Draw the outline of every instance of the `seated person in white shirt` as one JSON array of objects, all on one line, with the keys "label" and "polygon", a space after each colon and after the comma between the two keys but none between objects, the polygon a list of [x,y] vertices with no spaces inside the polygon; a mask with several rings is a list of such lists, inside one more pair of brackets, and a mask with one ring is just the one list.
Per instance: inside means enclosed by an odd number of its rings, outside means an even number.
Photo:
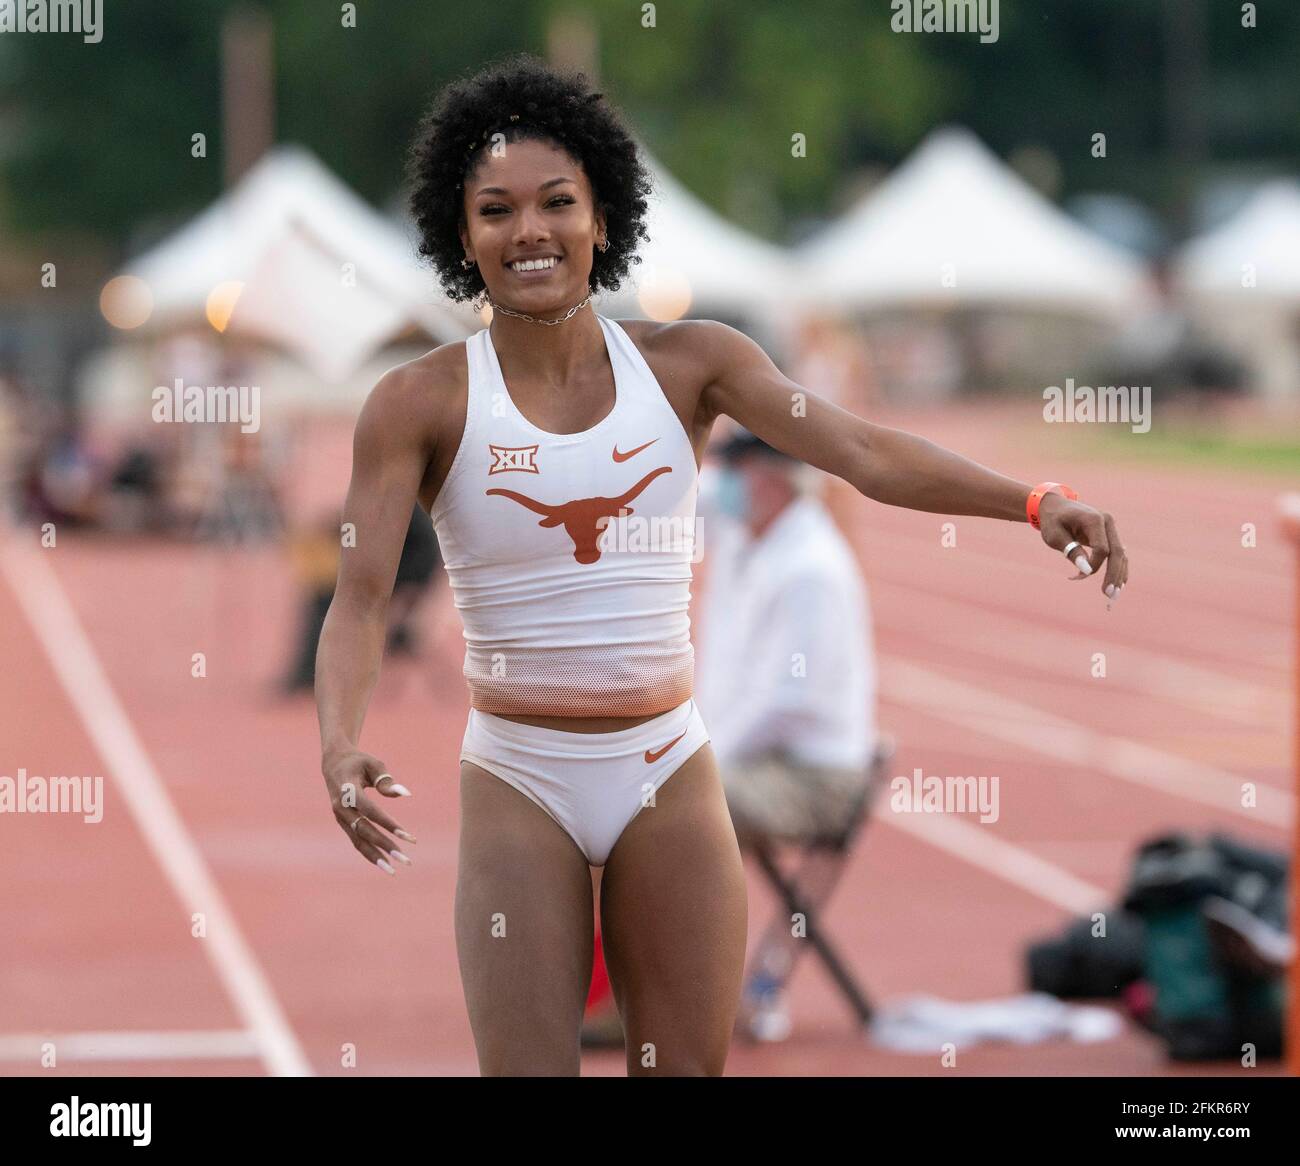
[{"label": "seated person in white shirt", "polygon": [[719,449],[720,461],[702,490],[701,511],[707,565],[695,696],[707,721],[741,847],[758,839],[803,840],[841,829],[862,786],[875,742],[875,665],[866,589],[852,552],[817,496],[817,473],[742,430]]},{"label": "seated person in white shirt", "polygon": [[[875,746],[875,661],[866,589],[853,554],[818,497],[818,474],[743,431],[720,447],[720,463],[705,468],[700,505],[706,573],[695,696],[706,719],[741,849],[773,841],[804,841],[843,830],[867,779],[867,766]],[[791,1027],[783,996],[796,942],[785,928],[772,928],[755,951],[743,996],[740,1025],[755,1040],[781,1040]]]}]

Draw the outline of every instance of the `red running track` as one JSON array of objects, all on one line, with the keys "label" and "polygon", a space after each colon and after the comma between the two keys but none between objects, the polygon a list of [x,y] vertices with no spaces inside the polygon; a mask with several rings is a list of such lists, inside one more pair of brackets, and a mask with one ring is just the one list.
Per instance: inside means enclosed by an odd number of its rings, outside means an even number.
[{"label": "red running track", "polygon": [[[97,825],[63,814],[0,816],[5,952],[0,965],[0,1073],[471,1074],[477,1070],[460,991],[451,923],[457,828],[456,759],[467,703],[459,672],[459,630],[444,587],[427,613],[425,658],[386,664],[362,740],[417,794],[400,808],[416,865],[392,880],[364,864],[332,823],[318,771],[314,704],[272,695],[296,622],[294,587],[281,551],[226,551],[68,535],[49,551],[22,532],[6,537],[0,593],[4,669],[0,669],[0,774],[103,774],[106,809]],[[1095,582],[1066,583],[1070,569],[1021,526],[913,513],[838,495],[870,582],[880,668],[880,724],[899,739],[895,773],[997,775],[1001,794],[998,822],[920,820],[881,808],[830,907],[826,922],[878,1001],[918,992],[973,1000],[1021,992],[1024,945],[1117,894],[1136,844],[1157,831],[1220,828],[1274,848],[1288,845],[1294,794],[1288,769],[1290,556],[1275,532],[1274,497],[1288,482],[1256,475],[1080,460],[1067,433],[1020,423],[1012,410],[966,407],[886,418],[1023,479],[1060,478],[1117,515],[1133,561],[1132,582],[1109,612]],[[735,1046],[730,1074],[1147,1074],[1241,1071],[1233,1064],[1174,1068],[1138,1029],[1103,1044],[963,1048],[955,1068],[869,1046],[820,969],[809,957],[792,985],[793,1037],[780,1046]],[[318,458],[321,497],[341,495],[347,459]],[[766,889],[751,876],[751,938],[775,909]],[[584,1073],[621,1075],[620,1055],[587,1056]],[[1257,783],[1258,807],[1240,808],[1240,782]],[[42,1068],[39,1043],[54,1036],[58,1064]],[[1258,524],[1258,546],[1240,545],[1244,522]],[[957,546],[941,545],[943,522],[956,522]],[[347,448],[342,423],[320,445]],[[1091,676],[1095,652],[1106,654],[1106,678]],[[192,676],[192,657],[202,652],[207,675]]]}]

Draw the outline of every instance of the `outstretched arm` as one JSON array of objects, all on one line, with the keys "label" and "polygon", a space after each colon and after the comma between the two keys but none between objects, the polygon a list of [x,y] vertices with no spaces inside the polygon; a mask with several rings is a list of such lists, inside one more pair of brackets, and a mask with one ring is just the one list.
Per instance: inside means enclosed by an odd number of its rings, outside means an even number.
[{"label": "outstretched arm", "polygon": [[[811,393],[783,375],[757,343],[726,324],[709,323],[703,338],[710,375],[702,403],[710,415],[727,414],[775,448],[845,480],[865,496],[889,505],[937,513],[980,516],[1027,523],[1026,504],[1033,487],[989,469],[917,435],[871,423]],[[1075,558],[1082,574],[1093,574],[1106,564],[1103,588],[1112,597],[1128,578],[1128,562],[1111,515],[1050,493],[1040,503],[1041,536],[1048,545],[1061,552],[1073,542],[1089,549]]]}]

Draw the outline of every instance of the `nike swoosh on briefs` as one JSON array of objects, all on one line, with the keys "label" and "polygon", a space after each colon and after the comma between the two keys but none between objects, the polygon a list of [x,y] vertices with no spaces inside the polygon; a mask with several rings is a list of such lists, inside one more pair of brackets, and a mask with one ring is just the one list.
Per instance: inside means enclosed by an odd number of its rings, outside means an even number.
[{"label": "nike swoosh on briefs", "polygon": [[620,453],[616,444],[613,449],[613,460],[620,463],[627,460],[656,442],[657,438],[624,453]]},{"label": "nike swoosh on briefs", "polygon": [[686,735],[685,731],[666,745],[657,750],[646,750],[644,753],[644,760],[648,764],[658,760]]}]

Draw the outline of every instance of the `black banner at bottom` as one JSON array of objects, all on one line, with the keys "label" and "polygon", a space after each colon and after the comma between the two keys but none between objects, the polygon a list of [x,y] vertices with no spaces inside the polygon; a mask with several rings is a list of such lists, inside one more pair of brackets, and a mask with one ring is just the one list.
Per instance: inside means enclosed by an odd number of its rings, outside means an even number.
[{"label": "black banner at bottom", "polygon": [[450,1148],[483,1138],[485,1149],[496,1152],[516,1138],[521,1146],[555,1152],[554,1136],[562,1128],[582,1146],[592,1131],[635,1132],[639,1142],[677,1144],[688,1127],[715,1140],[799,1143],[814,1153],[828,1149],[825,1138],[858,1138],[865,1153],[891,1140],[890,1151],[960,1149],[1090,1150],[1134,1142],[1180,1146],[1233,1143],[1260,1149],[1276,1147],[1294,1126],[1299,1091],[1294,1077],[1233,1075],[1126,1078],[735,1078],[709,1083],[681,1081],[667,1092],[598,1080],[578,1085],[539,1081],[482,1083],[448,1078],[341,1077],[288,1080],[257,1078],[8,1078],[0,1087],[0,1121],[7,1158],[16,1151],[98,1153],[110,1147],[135,1154],[325,1148],[335,1155],[353,1150],[389,1159],[404,1151]]}]

